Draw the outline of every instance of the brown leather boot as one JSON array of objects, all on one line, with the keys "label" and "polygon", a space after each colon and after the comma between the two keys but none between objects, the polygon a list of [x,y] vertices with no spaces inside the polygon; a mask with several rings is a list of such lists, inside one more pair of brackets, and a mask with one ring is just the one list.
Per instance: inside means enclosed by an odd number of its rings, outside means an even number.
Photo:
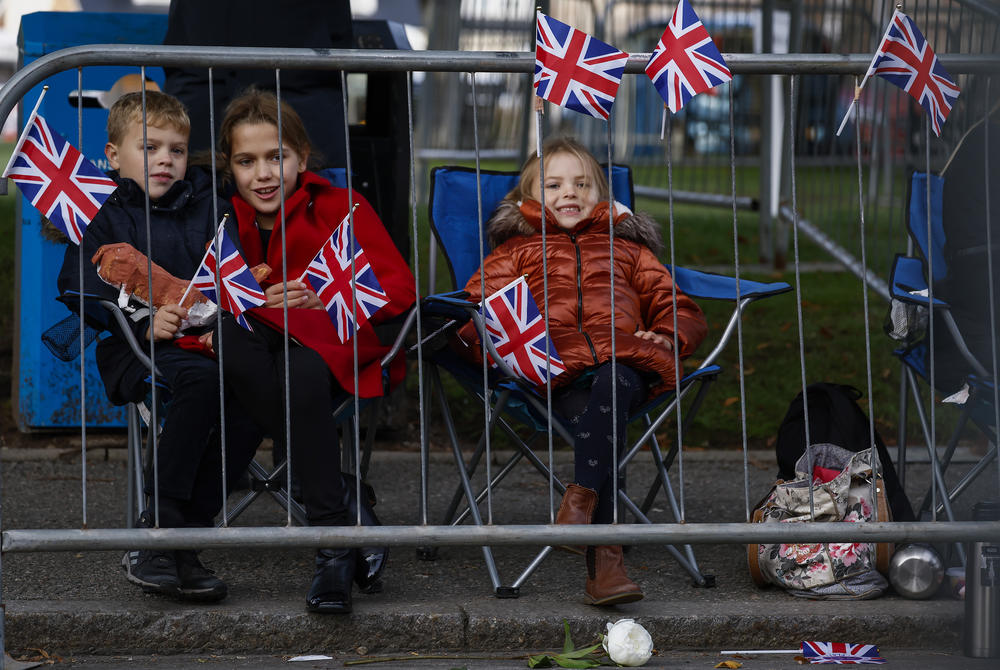
[{"label": "brown leather boot", "polygon": [[603,606],[634,602],[644,597],[640,587],[628,577],[624,564],[622,546],[589,546],[586,553],[588,574],[585,590],[588,604]]},{"label": "brown leather boot", "polygon": [[[575,484],[570,484],[566,489],[556,516],[556,524],[591,524],[597,503],[597,493],[592,489]],[[558,549],[581,555],[585,554],[585,548],[581,545],[558,545]]]}]

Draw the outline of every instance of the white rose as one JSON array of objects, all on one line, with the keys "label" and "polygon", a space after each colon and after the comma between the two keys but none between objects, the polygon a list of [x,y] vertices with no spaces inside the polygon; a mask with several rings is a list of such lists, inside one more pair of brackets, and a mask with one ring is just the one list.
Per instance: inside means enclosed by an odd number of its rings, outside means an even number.
[{"label": "white rose", "polygon": [[621,619],[613,624],[607,623],[607,634],[603,638],[603,646],[612,661],[622,666],[635,667],[644,665],[652,655],[653,642],[649,633],[632,619]]}]

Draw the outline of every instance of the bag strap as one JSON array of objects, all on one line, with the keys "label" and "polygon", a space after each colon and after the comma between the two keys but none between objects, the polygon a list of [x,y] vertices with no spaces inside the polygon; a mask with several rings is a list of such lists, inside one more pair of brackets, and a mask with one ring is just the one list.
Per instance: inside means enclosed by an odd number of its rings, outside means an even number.
[{"label": "bag strap", "polygon": [[[759,587],[765,586],[768,583],[760,569],[759,560],[759,544],[747,544],[747,557],[749,573],[754,583]],[[759,507],[752,512],[751,523],[761,523],[763,520],[764,511],[762,507]]]},{"label": "bag strap", "polygon": [[[759,544],[747,544],[747,558],[750,575],[754,583],[758,586],[764,586],[768,583],[760,569],[759,562]],[[758,502],[753,511],[751,516],[750,523],[762,523],[764,516],[764,506],[776,489],[777,485],[784,482],[779,479],[776,483],[762,499]]]},{"label": "bag strap", "polygon": [[[884,542],[882,543],[877,543],[875,547],[876,568],[878,572],[887,577],[889,576],[890,563],[895,550],[895,544],[890,542]],[[885,488],[885,484],[882,478],[878,477],[876,480],[876,521],[892,521],[892,514],[889,506]]]}]

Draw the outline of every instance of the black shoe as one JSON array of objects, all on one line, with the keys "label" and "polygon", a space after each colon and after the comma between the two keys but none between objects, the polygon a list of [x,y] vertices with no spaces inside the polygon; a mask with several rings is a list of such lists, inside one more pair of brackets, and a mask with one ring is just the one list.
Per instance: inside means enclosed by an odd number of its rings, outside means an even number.
[{"label": "black shoe", "polygon": [[141,586],[143,591],[147,593],[156,593],[175,597],[180,594],[181,582],[178,573],[174,552],[170,551],[140,550],[134,550],[125,553],[122,559],[122,566],[126,572],[127,579],[132,582]]},{"label": "black shoe", "polygon": [[[356,564],[354,580],[360,591],[367,594],[380,593],[383,587],[381,579],[381,575],[386,565],[389,551],[387,547],[367,546],[359,548],[356,552]],[[374,491],[370,484],[362,481],[361,520],[361,526],[380,526],[381,524],[372,507],[377,503]],[[356,490],[356,483],[353,476],[345,474],[343,478],[348,497],[348,512],[351,524],[355,522],[358,510]]]},{"label": "black shoe", "polygon": [[352,581],[354,577],[356,554],[355,549],[320,549],[316,553],[314,578],[307,596],[307,611],[326,614],[344,614],[352,612]]},{"label": "black shoe", "polygon": [[222,580],[215,576],[213,571],[207,568],[200,562],[195,550],[177,550],[175,553],[177,572],[180,582],[180,597],[185,600],[201,602],[216,602],[225,598],[228,593],[228,587]]}]

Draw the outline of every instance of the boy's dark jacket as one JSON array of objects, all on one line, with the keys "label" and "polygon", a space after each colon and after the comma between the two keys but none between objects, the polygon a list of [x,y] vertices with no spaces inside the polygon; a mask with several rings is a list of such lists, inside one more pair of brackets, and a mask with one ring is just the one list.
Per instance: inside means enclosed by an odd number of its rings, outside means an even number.
[{"label": "boy's dark jacket", "polygon": [[[214,198],[210,174],[193,167],[156,202],[150,202],[151,259],[175,277],[186,279],[193,277],[205,254],[207,241],[213,239],[218,220],[232,208],[226,201]],[[91,260],[99,246],[126,241],[143,253],[147,253],[147,236],[145,194],[138,184],[111,171],[110,175],[119,185],[86,229],[81,246],[68,245],[57,282],[60,298],[74,314],[78,311],[79,273],[79,253],[83,253],[83,287],[85,295],[116,300],[120,291],[100,279]],[[109,398],[114,404],[123,404],[142,396],[143,383],[148,372],[132,352],[116,324],[108,319],[101,309],[87,306],[88,316],[96,327],[109,330],[112,334],[97,345],[96,361]],[[149,310],[134,300],[127,311],[133,333],[142,346],[149,346],[145,336],[149,323]],[[239,240],[233,216],[226,227],[231,239],[238,245]],[[157,346],[174,346],[171,342]]]}]

